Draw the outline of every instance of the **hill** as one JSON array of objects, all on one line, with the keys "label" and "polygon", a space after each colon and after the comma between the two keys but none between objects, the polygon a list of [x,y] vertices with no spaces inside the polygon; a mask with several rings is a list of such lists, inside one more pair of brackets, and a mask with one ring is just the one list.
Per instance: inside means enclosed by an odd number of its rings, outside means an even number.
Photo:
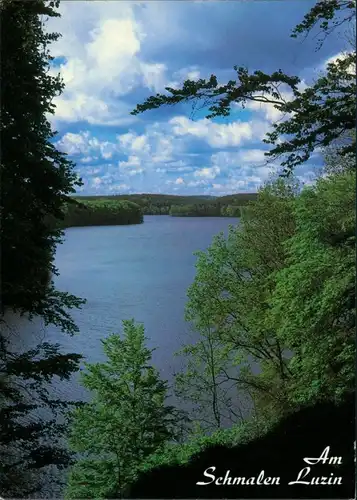
[{"label": "hill", "polygon": [[228,216],[233,213],[236,217],[238,212],[227,208],[231,206],[241,207],[256,199],[257,193],[240,193],[218,197],[203,195],[188,196],[182,195],[154,194],[144,194],[84,196],[76,196],[77,201],[111,201],[115,200],[122,201],[130,201],[140,206],[144,214],[149,215],[167,215],[169,214],[179,216]]}]

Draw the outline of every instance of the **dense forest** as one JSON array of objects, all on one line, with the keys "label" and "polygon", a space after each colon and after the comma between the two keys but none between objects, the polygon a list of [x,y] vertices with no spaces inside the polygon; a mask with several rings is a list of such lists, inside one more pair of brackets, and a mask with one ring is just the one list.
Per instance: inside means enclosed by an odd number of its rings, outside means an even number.
[{"label": "dense forest", "polygon": [[198,204],[176,205],[171,206],[169,214],[172,216],[206,216],[215,217],[219,216],[232,217],[240,217],[244,207],[237,206],[233,205],[222,205],[218,202],[214,204]]},{"label": "dense forest", "polygon": [[242,207],[255,200],[257,195],[256,193],[238,193],[219,197],[207,196],[189,196],[150,194],[117,195],[107,196],[87,196],[75,197],[79,202],[106,201],[111,201],[115,200],[122,201],[130,201],[140,206],[144,215],[167,215],[184,216],[188,215],[193,216],[213,216],[240,217],[240,209],[231,207]]},{"label": "dense forest", "polygon": [[[222,85],[213,74],[209,80],[185,81],[181,89],[167,89],[170,94],[156,95],[137,105],[133,115],[180,102],[205,102],[208,119],[229,115],[233,107],[251,101],[271,103],[285,114],[285,119],[276,123],[264,141],[272,146],[267,155],[281,164],[281,177],[262,186],[253,199],[231,197],[191,200],[160,195],[117,196],[112,202],[96,200],[90,209],[72,205],[80,182],[73,163],[55,147],[48,115],[55,112],[53,98],[64,90],[62,79],[48,71],[52,60],[48,47],[60,35],[44,31],[43,18],[58,16],[59,1],[40,0],[26,1],[2,0],[0,7],[2,21],[1,48],[1,228],[2,306],[0,322],[0,490],[4,498],[43,498],[43,472],[51,466],[60,470],[66,498],[218,498],[216,484],[199,489],[196,482],[204,480],[204,469],[220,462],[240,475],[252,476],[264,468],[270,476],[284,476],[285,466],[296,473],[304,467],[302,457],[318,457],[328,445],[332,455],[344,457],[342,464],[314,465],[314,475],[343,477],[343,482],[287,489],[285,485],[262,490],[233,487],[224,497],[305,498],[350,498],[354,497],[355,283],[356,196],[355,133],[356,86],[355,75],[355,45],[331,63],[308,88],[298,88],[299,78],[278,70],[271,75],[236,67],[236,79]],[[81,375],[81,383],[93,396],[87,404],[53,399],[49,387],[53,379],[66,380],[79,370],[81,354],[61,352],[58,345],[43,341],[27,352],[12,352],[5,312],[11,310],[32,319],[37,317],[71,335],[79,331],[71,315],[72,308],[80,308],[85,299],[57,289],[51,276],[58,274],[54,261],[56,245],[63,241],[63,220],[107,220],[141,222],[142,215],[155,206],[168,211],[187,205],[207,208],[218,203],[231,212],[242,206],[240,225],[231,227],[228,236],[219,233],[206,251],[197,252],[196,275],[189,289],[186,316],[200,339],[181,348],[187,363],[171,389],[152,364],[143,325],[127,319],[119,330],[101,341],[106,362],[87,364]],[[316,27],[325,39],[335,28],[353,25],[356,13],[354,0],[318,0],[292,32],[293,37],[306,37]],[[296,166],[305,163],[317,149],[323,155],[324,169],[314,185],[302,186],[295,174]],[[172,390],[182,402],[189,402],[190,412],[184,412],[166,403]],[[284,102],[276,88],[280,82],[290,86],[294,99]],[[253,410],[244,420],[240,411],[243,397]],[[221,422],[228,418],[232,424],[227,430]],[[61,224],[48,224],[48,220],[59,220]],[[252,361],[260,368],[253,372]]]},{"label": "dense forest", "polygon": [[82,226],[116,225],[137,224],[143,222],[143,217],[142,210],[140,206],[132,202],[124,200],[103,200],[77,201],[80,203],[67,203],[64,210],[64,218],[61,224],[63,228]]},{"label": "dense forest", "polygon": [[[140,200],[140,204],[136,202],[131,201],[120,196],[102,197],[75,197],[71,203],[66,203],[64,209],[64,216],[63,220],[58,220],[60,227],[65,228],[79,226],[89,226],[110,225],[137,224],[143,222],[143,215],[157,215],[188,216],[199,217],[203,216],[218,217],[222,216],[227,217],[240,217],[245,207],[232,204],[221,204],[220,197],[212,203],[211,199],[198,202],[198,197],[174,197],[179,199],[174,201],[179,204],[168,204],[173,202],[168,195],[160,195],[154,202],[145,195],[140,196],[136,195],[134,199]],[[252,194],[246,197],[238,194],[228,198],[234,202],[239,202],[248,203],[256,198],[256,194]],[[190,200],[190,205],[186,202]],[[194,199],[195,203],[191,203]]]}]

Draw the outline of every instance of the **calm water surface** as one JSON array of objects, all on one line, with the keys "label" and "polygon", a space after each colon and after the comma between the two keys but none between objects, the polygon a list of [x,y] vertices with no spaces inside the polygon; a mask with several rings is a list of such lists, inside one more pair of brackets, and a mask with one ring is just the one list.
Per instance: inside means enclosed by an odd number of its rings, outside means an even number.
[{"label": "calm water surface", "polygon": [[[87,362],[104,361],[100,340],[111,333],[122,332],[121,320],[133,318],[144,324],[149,348],[157,348],[153,355],[153,361],[164,378],[172,382],[174,372],[180,369],[182,361],[173,354],[193,338],[189,325],[183,320],[187,289],[194,279],[196,257],[192,254],[197,250],[205,250],[210,244],[214,235],[222,231],[226,233],[230,224],[236,224],[238,220],[230,218],[175,218],[167,216],[146,216],[142,225],[71,228],[65,231],[65,242],[58,247],[55,261],[61,275],[55,280],[58,289],[86,298],[87,302],[81,310],[74,310],[72,316],[81,331],[73,337],[52,326],[45,328],[39,321],[29,325],[25,319],[10,318],[16,332],[12,337],[13,346],[17,349],[28,348],[42,340],[61,344],[63,352],[74,352],[82,354]],[[55,383],[57,395],[69,399],[86,399],[86,392],[79,386],[77,374],[71,381]]]}]

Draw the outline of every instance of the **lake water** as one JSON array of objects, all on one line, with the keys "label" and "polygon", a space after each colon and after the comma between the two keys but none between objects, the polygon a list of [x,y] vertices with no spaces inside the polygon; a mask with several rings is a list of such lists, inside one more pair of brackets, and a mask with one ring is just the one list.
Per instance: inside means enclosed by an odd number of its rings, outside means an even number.
[{"label": "lake water", "polygon": [[[45,327],[40,319],[30,323],[26,318],[7,313],[5,318],[11,330],[11,348],[18,352],[29,349],[43,341],[60,344],[62,351],[80,353],[87,362],[105,361],[100,341],[109,334],[122,332],[121,320],[133,318],[145,326],[148,348],[157,348],[153,353],[153,363],[159,370],[162,377],[173,383],[173,375],[182,368],[184,361],[173,354],[196,337],[184,319],[187,289],[195,277],[196,250],[205,250],[211,244],[213,236],[221,232],[227,233],[229,225],[237,224],[237,219],[227,218],[178,218],[167,216],[146,216],[142,225],[71,228],[66,230],[63,244],[58,246],[56,254],[56,265],[60,273],[56,280],[57,288],[88,300],[81,310],[73,310],[72,315],[81,332],[73,336],[63,333],[54,326]],[[67,400],[89,400],[89,395],[79,384],[79,372],[68,381],[54,380],[51,386],[52,397]],[[65,482],[66,473],[56,471],[52,466],[42,473],[44,488],[41,492],[42,498],[60,498],[63,492],[62,488],[54,485],[52,478],[56,477]],[[171,402],[184,409],[190,408],[172,397]],[[46,411],[42,416],[46,419]]]},{"label": "lake water", "polygon": [[[184,318],[187,289],[194,279],[196,257],[192,254],[198,250],[205,250],[210,244],[214,235],[222,231],[226,233],[230,224],[237,224],[237,219],[227,218],[178,218],[167,216],[146,216],[142,225],[71,228],[66,230],[64,243],[57,248],[56,265],[60,273],[56,280],[57,288],[87,299],[82,309],[73,311],[73,317],[81,332],[73,337],[52,326],[45,328],[39,320],[30,324],[23,318],[7,317],[15,332],[12,336],[12,346],[17,350],[28,349],[42,340],[61,344],[63,352],[74,352],[82,354],[87,362],[104,361],[100,340],[110,334],[122,331],[121,320],[133,318],[145,326],[148,347],[157,348],[153,355],[153,362],[163,377],[172,383],[174,373],[182,368],[182,360],[173,355],[182,345],[191,341],[194,336]],[[86,391],[79,385],[77,373],[71,381],[54,383],[56,395],[65,399],[87,399]]]}]

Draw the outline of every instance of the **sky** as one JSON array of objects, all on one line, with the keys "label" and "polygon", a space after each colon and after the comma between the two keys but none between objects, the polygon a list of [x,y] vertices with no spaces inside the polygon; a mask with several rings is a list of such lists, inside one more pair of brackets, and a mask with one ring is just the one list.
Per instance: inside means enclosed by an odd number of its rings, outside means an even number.
[{"label": "sky", "polygon": [[[302,87],[309,85],[330,60],[346,49],[345,38],[339,33],[331,35],[320,50],[316,50],[316,32],[304,40],[289,38],[290,32],[314,3],[309,0],[181,1],[61,1],[59,11],[62,17],[48,19],[46,30],[61,32],[62,37],[49,48],[54,59],[51,74],[61,74],[65,85],[65,91],[53,101],[56,106],[55,115],[49,117],[53,128],[58,131],[55,145],[76,163],[76,170],[84,182],[78,193],[90,195],[144,193],[219,195],[242,192],[255,192],[280,169],[278,164],[266,165],[264,136],[281,116],[274,107],[251,102],[245,109],[235,106],[230,117],[207,120],[202,114],[191,118],[191,106],[187,104],[165,107],[134,116],[130,112],[152,94],[165,93],[165,87],[178,88],[186,79],[209,78],[212,73],[223,83],[235,77],[234,66],[245,66],[250,70],[274,71],[278,69],[302,79]],[[310,160],[295,172],[303,182],[311,182],[321,166],[321,157],[317,152]]]}]

